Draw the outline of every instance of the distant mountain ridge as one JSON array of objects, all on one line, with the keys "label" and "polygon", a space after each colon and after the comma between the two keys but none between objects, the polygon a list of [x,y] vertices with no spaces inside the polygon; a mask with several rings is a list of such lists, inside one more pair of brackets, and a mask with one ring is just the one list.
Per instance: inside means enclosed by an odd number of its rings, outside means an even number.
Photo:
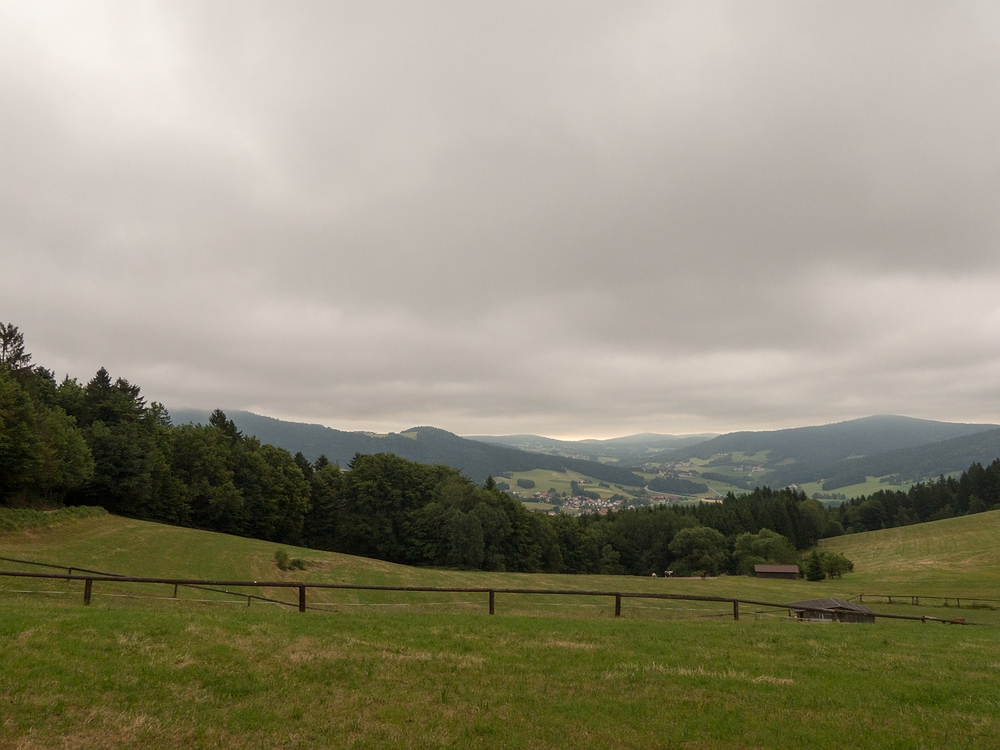
[{"label": "distant mountain ridge", "polygon": [[608,439],[561,440],[530,434],[495,436],[465,436],[470,439],[491,444],[505,445],[521,450],[537,453],[584,456],[592,460],[603,458],[617,461],[622,464],[633,465],[641,462],[651,455],[692,445],[716,437],[718,433],[679,436],[653,433],[643,433]]},{"label": "distant mountain ridge", "polygon": [[[598,462],[523,451],[503,445],[493,445],[461,437],[441,429],[430,427],[415,427],[400,433],[382,435],[360,432],[347,432],[316,424],[290,422],[239,410],[230,410],[226,414],[244,434],[254,435],[264,442],[284,448],[292,453],[301,452],[312,462],[321,455],[345,467],[356,454],[392,453],[409,460],[430,464],[444,464],[460,470],[477,482],[506,473],[544,469],[563,472],[571,470],[611,483],[635,487],[643,485],[644,480],[630,470]],[[207,423],[210,412],[206,410],[174,409],[169,412],[175,424],[194,423]]]},{"label": "distant mountain ridge", "polygon": [[[778,487],[840,477],[905,473],[911,476],[918,465],[929,471],[918,478],[965,469],[971,462],[955,464],[970,455],[985,456],[991,452],[996,441],[989,437],[975,441],[974,436],[997,430],[998,425],[951,423],[897,416],[872,416],[838,423],[773,431],[728,433],[693,446],[668,451],[650,458],[650,462],[678,463],[694,458],[705,460],[736,453],[755,455],[768,452],[759,462],[766,471],[756,482]],[[725,472],[728,464],[716,458],[712,470]],[[741,462],[735,459],[727,467],[731,469]]]},{"label": "distant mountain ridge", "polygon": [[[564,441],[532,435],[462,437],[434,427],[419,427],[386,435],[342,431],[316,424],[289,422],[234,409],[227,413],[241,431],[314,460],[321,454],[345,467],[356,454],[387,452],[421,463],[441,463],[463,471],[477,482],[487,477],[534,470],[573,471],[614,484],[636,487],[646,483],[635,471],[653,467],[676,467],[694,458],[711,463],[695,468],[702,480],[717,480],[748,489],[765,485],[776,487],[822,481],[824,492],[864,481],[865,476],[893,476],[906,483],[964,470],[975,461],[986,465],[1000,456],[1000,425],[950,423],[896,416],[874,416],[832,424],[771,431],[729,433],[712,437],[645,434],[605,440]],[[207,410],[174,409],[170,412],[175,424],[208,422]],[[587,459],[596,458],[612,459],[612,464]],[[653,450],[666,444],[670,449]]]}]

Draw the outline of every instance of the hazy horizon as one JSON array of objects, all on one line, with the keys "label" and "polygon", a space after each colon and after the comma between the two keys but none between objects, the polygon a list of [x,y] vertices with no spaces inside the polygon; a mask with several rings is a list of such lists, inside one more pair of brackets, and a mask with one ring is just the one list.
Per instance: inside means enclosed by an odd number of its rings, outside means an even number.
[{"label": "hazy horizon", "polygon": [[[531,436],[560,441],[572,442],[589,441],[603,441],[647,435],[658,437],[684,438],[706,436],[706,439],[720,435],[744,430],[709,431],[686,433],[646,432],[620,434],[594,437],[591,433],[578,436],[566,436],[532,433],[458,433],[441,425],[425,424],[411,424],[388,430],[348,429],[335,424],[299,419],[287,419],[244,409],[227,409],[223,407],[213,407],[219,408],[231,415],[240,412],[249,412],[261,417],[303,424],[317,425],[347,432],[360,432],[385,435],[393,433],[398,434],[417,427],[432,427],[446,430],[465,438]],[[771,429],[778,430],[822,426],[852,421],[858,419],[884,417],[898,417],[918,419],[904,415],[893,415],[881,414],[817,424],[796,424]],[[176,412],[182,414],[181,423],[190,412],[200,412],[207,415],[213,410],[194,407],[176,407]],[[943,422],[960,423],[955,420],[937,420]],[[970,424],[994,424],[980,422]],[[174,414],[168,405],[168,412]]]},{"label": "hazy horizon", "polygon": [[427,423],[460,434],[541,434],[567,438],[776,429],[884,414],[973,423],[1000,423],[1000,6],[995,3],[699,2],[404,3],[122,2],[5,4],[0,14],[0,320],[18,325],[38,363],[87,381],[100,366],[141,386],[147,399],[208,409],[223,404],[290,420],[385,433]]}]

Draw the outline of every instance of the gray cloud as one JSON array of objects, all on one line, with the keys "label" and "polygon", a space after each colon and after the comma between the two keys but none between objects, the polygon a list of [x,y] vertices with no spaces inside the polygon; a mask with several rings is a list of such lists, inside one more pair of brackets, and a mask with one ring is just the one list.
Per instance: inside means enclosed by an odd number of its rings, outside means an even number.
[{"label": "gray cloud", "polygon": [[86,379],[102,364],[169,405],[244,408],[351,429],[401,429],[421,422],[469,433],[532,431],[565,436],[774,427],[889,412],[955,420],[1000,421],[1000,252],[1000,12],[993,3],[549,3],[453,3],[340,4],[134,3],[8,5],[0,12],[0,317],[22,326],[38,361]]}]

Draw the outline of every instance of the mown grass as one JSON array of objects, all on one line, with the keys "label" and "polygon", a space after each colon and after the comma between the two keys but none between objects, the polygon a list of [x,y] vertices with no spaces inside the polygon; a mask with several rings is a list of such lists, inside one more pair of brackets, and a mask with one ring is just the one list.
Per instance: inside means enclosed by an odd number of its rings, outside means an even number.
[{"label": "mown grass", "polygon": [[[100,582],[90,607],[83,607],[80,584],[32,582],[31,588],[68,594],[15,594],[26,582],[0,581],[0,748],[84,747],[463,747],[908,748],[1000,746],[1000,656],[995,629],[880,620],[875,626],[797,623],[762,608],[744,607],[737,623],[727,605],[625,600],[622,619],[613,618],[613,599],[497,595],[497,617],[488,616],[486,595],[310,591],[310,602],[331,605],[308,613],[201,592],[184,592],[174,601],[168,587],[147,587],[141,592],[164,600],[116,597],[136,590]],[[366,559],[287,547],[289,554],[308,560],[308,570],[283,573],[274,564],[274,544],[108,516],[0,536],[0,555],[142,575],[411,585],[563,588],[690,593],[785,601],[823,596],[846,597],[871,588],[903,587],[930,595],[952,587],[980,595],[997,591],[1000,551],[990,544],[1000,530],[1000,511],[926,525],[829,540],[822,545],[854,558],[857,573],[821,583],[740,578],[684,579],[506,574],[409,568]],[[973,621],[1000,623],[1000,612],[878,605],[876,609],[904,614],[962,614]]]},{"label": "mown grass", "polygon": [[17,598],[0,609],[0,747],[399,747],[808,747],[841,748],[992,747],[1000,730],[1000,710],[995,691],[1000,669],[992,630],[889,623],[872,627],[767,621],[703,622],[420,615],[362,611],[341,615],[209,608],[177,610],[67,606]]},{"label": "mown grass", "polygon": [[961,594],[989,596],[1000,600],[1000,511],[989,511],[930,523],[843,536],[821,541],[821,548],[841,552],[855,562],[855,572],[849,579],[858,590],[889,589],[888,593],[952,596]]}]

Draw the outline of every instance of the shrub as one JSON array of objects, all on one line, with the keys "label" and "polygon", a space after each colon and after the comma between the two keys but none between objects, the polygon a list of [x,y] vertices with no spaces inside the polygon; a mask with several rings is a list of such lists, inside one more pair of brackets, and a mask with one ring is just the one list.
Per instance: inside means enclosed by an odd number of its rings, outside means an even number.
[{"label": "shrub", "polygon": [[520,478],[516,480],[517,486],[524,489],[531,489],[536,486],[535,482],[530,479]]},{"label": "shrub", "polygon": [[274,555],[274,559],[277,566],[280,570],[285,571],[289,570],[291,564],[288,553],[283,549],[277,549]]},{"label": "shrub", "polygon": [[826,552],[821,556],[822,568],[828,578],[841,578],[845,572],[853,572],[854,567],[853,562],[840,553],[832,552]]},{"label": "shrub", "polygon": [[305,570],[307,566],[306,562],[300,558],[290,558],[287,552],[283,549],[277,549],[274,555],[275,562],[278,568],[283,571],[287,571],[292,569]]}]

